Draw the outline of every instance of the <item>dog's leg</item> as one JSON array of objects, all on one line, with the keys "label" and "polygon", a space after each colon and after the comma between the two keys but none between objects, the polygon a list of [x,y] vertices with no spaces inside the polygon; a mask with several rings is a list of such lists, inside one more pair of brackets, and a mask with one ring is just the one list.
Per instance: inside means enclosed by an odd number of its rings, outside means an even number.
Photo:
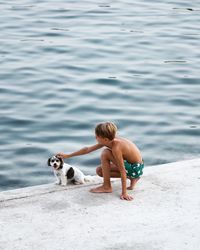
[{"label": "dog's leg", "polygon": [[61,184],[62,186],[66,186],[67,184],[67,179],[65,175],[63,174],[62,173],[61,180]]},{"label": "dog's leg", "polygon": [[57,185],[61,185],[61,179],[59,174],[55,172],[54,171],[55,178],[56,176],[56,180],[55,184]]},{"label": "dog's leg", "polygon": [[77,185],[84,184],[85,183],[84,179],[80,178],[75,179],[77,178],[75,178],[73,182],[76,186]]},{"label": "dog's leg", "polygon": [[85,183],[84,179],[84,175],[81,171],[77,171],[74,179],[74,184],[77,185],[84,184]]}]

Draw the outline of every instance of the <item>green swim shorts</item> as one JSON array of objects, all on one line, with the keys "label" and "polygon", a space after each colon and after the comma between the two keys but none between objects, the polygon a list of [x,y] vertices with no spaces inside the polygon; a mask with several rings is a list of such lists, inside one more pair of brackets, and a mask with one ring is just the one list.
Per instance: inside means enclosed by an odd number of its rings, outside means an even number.
[{"label": "green swim shorts", "polygon": [[134,178],[139,178],[143,173],[144,164],[143,162],[141,163],[130,163],[125,160],[124,161],[124,165],[126,170],[127,176],[127,177]]}]

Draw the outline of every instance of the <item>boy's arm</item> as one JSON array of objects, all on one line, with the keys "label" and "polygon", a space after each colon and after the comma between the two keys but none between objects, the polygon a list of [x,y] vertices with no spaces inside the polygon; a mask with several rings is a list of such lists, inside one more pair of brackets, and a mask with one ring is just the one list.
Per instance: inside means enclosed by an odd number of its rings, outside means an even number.
[{"label": "boy's arm", "polygon": [[95,144],[95,145],[87,147],[85,147],[81,149],[70,154],[60,153],[59,153],[55,156],[58,156],[64,158],[68,158],[76,156],[78,156],[90,153],[91,152],[99,149],[103,147],[103,145],[99,144]]},{"label": "boy's arm", "polygon": [[127,194],[126,179],[127,179],[125,165],[124,167],[124,162],[121,149],[120,150],[120,146],[118,146],[113,149],[112,148],[112,153],[114,157],[120,172],[121,176],[122,189],[122,193],[120,197],[122,199],[128,200],[132,200],[133,199],[132,196],[131,196]]}]

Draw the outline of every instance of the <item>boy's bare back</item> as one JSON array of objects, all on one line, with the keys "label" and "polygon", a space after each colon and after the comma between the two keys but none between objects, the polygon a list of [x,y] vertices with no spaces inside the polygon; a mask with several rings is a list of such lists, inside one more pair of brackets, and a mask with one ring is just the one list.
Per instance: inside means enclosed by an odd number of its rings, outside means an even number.
[{"label": "boy's bare back", "polygon": [[142,159],[141,154],[139,150],[135,144],[129,140],[125,138],[120,137],[116,137],[113,141],[112,150],[111,148],[112,152],[117,146],[121,150],[122,154],[124,160],[126,160],[131,163],[137,162],[140,163],[142,162]]}]

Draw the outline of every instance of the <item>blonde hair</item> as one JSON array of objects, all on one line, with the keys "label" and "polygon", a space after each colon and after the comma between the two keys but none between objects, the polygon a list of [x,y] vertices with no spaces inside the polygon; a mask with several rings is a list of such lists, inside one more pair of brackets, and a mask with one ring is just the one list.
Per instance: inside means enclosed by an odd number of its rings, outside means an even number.
[{"label": "blonde hair", "polygon": [[95,134],[100,137],[104,138],[108,138],[109,140],[113,140],[115,137],[117,131],[117,127],[114,123],[110,122],[105,122],[103,123],[99,123],[95,128]]}]

